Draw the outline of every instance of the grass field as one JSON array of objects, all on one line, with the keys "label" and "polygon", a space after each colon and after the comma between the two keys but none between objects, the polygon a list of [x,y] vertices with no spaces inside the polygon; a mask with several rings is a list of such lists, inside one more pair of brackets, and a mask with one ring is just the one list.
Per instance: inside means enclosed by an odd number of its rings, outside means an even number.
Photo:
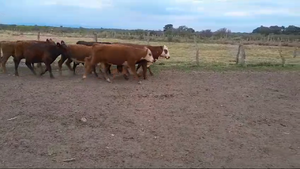
[{"label": "grass field", "polygon": [[[234,61],[237,53],[238,45],[212,44],[201,43],[197,44],[200,50],[200,67],[195,67],[196,63],[196,48],[195,44],[189,43],[160,42],[150,42],[150,45],[167,45],[169,49],[171,55],[171,59],[169,60],[160,59],[154,66],[154,69],[167,68],[171,67],[174,68],[178,68],[186,70],[195,69],[209,69],[222,70],[241,69],[235,65]],[[249,45],[245,45],[246,59],[246,63],[249,67],[245,69],[285,69],[300,69],[300,50],[297,57],[293,59],[294,47],[282,47],[282,53],[286,60],[286,68],[281,68],[281,59],[278,51],[280,47],[274,46],[267,46]],[[93,39],[84,37],[83,38],[69,37],[59,37],[48,35],[46,36],[41,36],[39,39],[44,40],[47,38],[51,38],[56,41],[64,40],[68,44],[75,44],[78,40],[93,41]],[[33,35],[29,35],[13,36],[6,34],[1,33],[0,36],[0,40],[36,40],[37,36]],[[102,38],[97,41],[118,42],[125,42],[141,44],[147,44],[146,41],[114,39]]]}]

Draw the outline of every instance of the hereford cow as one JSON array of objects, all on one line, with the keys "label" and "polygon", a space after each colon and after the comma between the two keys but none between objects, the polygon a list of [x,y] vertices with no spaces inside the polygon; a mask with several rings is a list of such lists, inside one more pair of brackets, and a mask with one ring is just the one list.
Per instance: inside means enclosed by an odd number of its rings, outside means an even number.
[{"label": "hereford cow", "polygon": [[[38,41],[34,40],[22,41],[16,41],[14,57],[15,71],[15,75],[18,76],[19,76],[18,69],[19,64],[21,60],[25,58],[24,55],[24,54],[28,47],[29,47],[35,44],[50,44],[55,45],[55,42],[51,39],[46,39],[46,41]],[[41,65],[40,66],[42,69]]]},{"label": "hereford cow", "polygon": [[[78,44],[74,44],[76,45],[67,45],[66,51],[67,52],[63,53],[61,58],[58,62],[59,71],[61,72],[62,70],[62,65],[67,59],[67,62],[65,63],[70,70],[73,71],[74,76],[75,74],[75,70],[77,65],[80,63],[84,64],[84,58],[90,56],[91,51],[92,47],[93,46],[89,46]],[[73,69],[71,69],[70,63],[72,62],[73,60]]]},{"label": "hereford cow", "polygon": [[[146,47],[150,49],[153,55],[154,61],[155,63],[156,61],[156,59],[157,61],[159,57],[162,57],[168,59],[170,58],[170,56],[168,48],[166,45],[162,46],[158,46],[144,45],[135,44],[127,43],[117,43],[119,42],[113,44],[120,44],[134,47],[138,47],[143,48],[141,47]],[[147,67],[151,76],[153,75],[152,70],[151,72],[150,65],[153,63],[149,63],[148,62]],[[138,69],[143,65],[139,64],[136,70],[137,72],[138,70]],[[144,75],[145,77],[145,74]]]},{"label": "hereford cow", "polygon": [[50,43],[35,43],[30,45],[24,52],[24,56],[26,60],[25,63],[30,70],[31,70],[34,75],[37,75],[32,67],[32,63],[39,63],[43,62],[45,64],[46,68],[40,75],[42,75],[49,71],[50,77],[50,78],[54,78],[52,71],[51,65],[55,59],[66,51],[66,47],[64,41],[60,41],[62,42],[60,43],[57,42],[56,44]]},{"label": "hereford cow", "polygon": [[[91,56],[86,58],[84,63],[85,67],[85,72],[82,79],[86,79],[87,74],[91,72],[91,68],[96,66],[96,64],[100,63],[104,66],[104,70],[106,70],[106,64],[115,65],[122,65],[126,67],[129,67],[133,73],[136,79],[140,82],[135,69],[135,65],[138,61],[143,60],[147,60],[147,61],[152,63],[154,60],[151,52],[148,48],[144,47],[143,49],[137,48],[135,48],[128,46],[113,44],[115,45],[103,44],[95,44],[92,48]],[[110,82],[110,80],[107,76],[107,74],[101,71],[105,79],[109,82]]]}]

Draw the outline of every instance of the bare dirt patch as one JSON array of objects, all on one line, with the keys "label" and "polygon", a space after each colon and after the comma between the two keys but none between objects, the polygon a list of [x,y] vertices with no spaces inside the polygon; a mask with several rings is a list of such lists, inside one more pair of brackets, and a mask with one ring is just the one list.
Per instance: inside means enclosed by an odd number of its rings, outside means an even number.
[{"label": "bare dirt patch", "polygon": [[[131,77],[129,81],[125,81],[122,76],[116,79],[115,83],[110,84],[91,75],[85,81],[81,81],[82,66],[78,66],[78,75],[74,76],[68,71],[63,72],[63,77],[54,72],[55,79],[50,79],[48,72],[42,77],[35,77],[24,67],[20,67],[20,77],[0,74],[0,86],[1,92],[0,105],[0,167],[300,167],[300,73],[296,72],[196,72],[185,73],[171,70],[161,72],[138,85]],[[11,66],[8,70],[13,75],[13,70]]]}]

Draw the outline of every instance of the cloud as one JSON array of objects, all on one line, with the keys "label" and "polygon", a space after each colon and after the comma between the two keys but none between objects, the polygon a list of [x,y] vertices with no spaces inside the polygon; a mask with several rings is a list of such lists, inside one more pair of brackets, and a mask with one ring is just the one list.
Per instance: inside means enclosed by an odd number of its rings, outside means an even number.
[{"label": "cloud", "polygon": [[258,26],[270,24],[277,25],[299,25],[300,22],[298,18],[300,14],[298,10],[300,7],[300,1],[296,0],[283,1],[265,0],[162,0],[158,1],[126,0],[28,0],[0,0],[0,22],[5,23],[28,24],[30,23],[48,25],[61,25],[68,26],[72,25],[88,27],[105,27],[109,28],[113,27],[118,28],[132,29],[136,28],[145,29],[162,29],[165,24],[171,23],[175,26],[185,25],[193,28],[197,30],[206,29],[210,29],[215,30],[223,27],[227,27],[233,31],[251,31]]}]

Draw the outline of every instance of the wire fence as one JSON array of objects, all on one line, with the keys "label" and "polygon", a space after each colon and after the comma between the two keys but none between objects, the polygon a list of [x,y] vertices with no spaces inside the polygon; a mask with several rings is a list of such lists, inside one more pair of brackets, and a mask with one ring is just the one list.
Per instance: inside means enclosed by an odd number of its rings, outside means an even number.
[{"label": "wire fence", "polygon": [[189,65],[212,64],[235,65],[249,66],[250,65],[279,65],[283,66],[290,65],[300,65],[300,57],[298,57],[300,53],[298,43],[294,42],[295,45],[286,45],[286,42],[272,42],[272,45],[259,45],[258,42],[254,43],[249,43],[249,41],[234,41],[230,43],[212,43],[209,41],[202,41],[196,36],[193,37],[193,42],[182,40],[184,42],[164,41],[158,39],[162,37],[151,37],[149,32],[146,38],[135,39],[119,38],[115,34],[110,37],[102,37],[97,34],[86,35],[84,36],[68,34],[63,35],[59,35],[47,33],[34,32],[28,33],[0,33],[0,40],[3,41],[28,40],[44,40],[51,37],[54,40],[59,42],[63,40],[68,44],[76,44],[77,41],[82,40],[86,41],[111,42],[121,42],[141,44],[158,45],[166,45],[169,49],[171,56],[171,60],[160,60],[167,65],[177,65],[184,64]]}]

